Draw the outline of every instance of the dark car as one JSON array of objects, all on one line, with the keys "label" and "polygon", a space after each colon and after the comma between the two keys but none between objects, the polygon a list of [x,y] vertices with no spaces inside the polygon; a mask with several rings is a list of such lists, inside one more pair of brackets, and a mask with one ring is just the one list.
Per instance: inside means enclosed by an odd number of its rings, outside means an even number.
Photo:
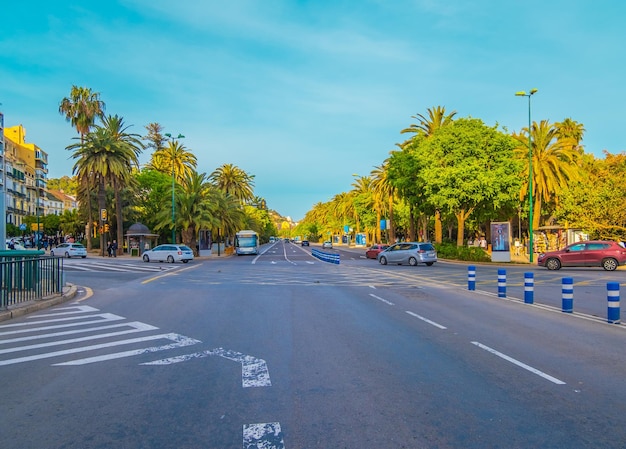
[{"label": "dark car", "polygon": [[367,250],[365,254],[366,258],[371,259],[376,259],[378,254],[383,251],[389,247],[389,245],[381,244],[374,244]]},{"label": "dark car", "polygon": [[310,246],[309,243],[309,241],[307,240],[302,240],[301,242],[301,246]]},{"label": "dark car", "polygon": [[563,267],[601,267],[608,271],[613,271],[620,265],[626,264],[626,249],[617,242],[609,241],[585,241],[575,243],[567,246],[561,250],[548,252],[540,254],[537,260],[538,266],[543,266],[551,270],[557,270]]}]

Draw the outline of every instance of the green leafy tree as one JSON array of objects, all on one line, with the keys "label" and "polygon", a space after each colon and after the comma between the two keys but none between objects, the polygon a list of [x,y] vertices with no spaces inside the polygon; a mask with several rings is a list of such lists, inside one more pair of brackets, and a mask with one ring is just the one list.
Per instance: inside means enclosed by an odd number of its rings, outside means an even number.
[{"label": "green leafy tree", "polygon": [[464,245],[464,222],[477,208],[488,208],[497,209],[508,203],[516,203],[520,185],[519,174],[520,169],[519,162],[513,158],[515,142],[507,135],[499,131],[494,127],[488,127],[479,119],[466,118],[456,120],[451,124],[438,130],[429,138],[424,140],[418,147],[418,158],[423,168],[420,172],[427,200],[437,208],[453,214],[457,220],[457,246]]},{"label": "green leafy tree", "polygon": [[561,200],[555,214],[557,219],[568,227],[582,228],[593,238],[626,241],[626,216],[624,212],[626,208],[626,152],[615,155],[605,152],[605,159],[596,159],[589,155],[582,164],[580,180],[572,183],[562,193]]}]

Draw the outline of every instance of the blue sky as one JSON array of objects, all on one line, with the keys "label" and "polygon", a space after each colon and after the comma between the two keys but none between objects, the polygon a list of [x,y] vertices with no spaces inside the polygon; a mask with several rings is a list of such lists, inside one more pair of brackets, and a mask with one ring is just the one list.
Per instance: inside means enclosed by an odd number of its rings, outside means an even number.
[{"label": "blue sky", "polygon": [[625,96],[625,2],[456,0],[245,0],[217,1],[113,0],[90,2],[36,0],[11,2],[2,8],[3,24],[0,39],[0,106],[5,116],[5,126],[25,125],[28,141],[36,144],[49,154],[49,177],[71,175],[73,162],[65,148],[77,134],[58,112],[59,101],[69,94],[72,85],[87,86],[100,93],[109,113],[121,115],[134,132],[144,135],[146,123],[159,122],[168,133],[185,135],[184,144],[198,157],[198,171],[209,173],[224,163],[234,164],[255,176],[255,193],[265,198],[269,207],[299,220],[314,204],[351,189],[353,174],[367,175],[406,137],[398,132],[416,121],[410,117],[438,105],[457,112],[457,117],[478,117],[489,125],[498,124],[512,132],[528,125],[528,101],[514,95],[517,90],[540,89],[532,99],[532,119],[556,122],[569,117],[585,125],[584,149],[601,157],[603,149],[616,154],[626,149],[622,132]]}]

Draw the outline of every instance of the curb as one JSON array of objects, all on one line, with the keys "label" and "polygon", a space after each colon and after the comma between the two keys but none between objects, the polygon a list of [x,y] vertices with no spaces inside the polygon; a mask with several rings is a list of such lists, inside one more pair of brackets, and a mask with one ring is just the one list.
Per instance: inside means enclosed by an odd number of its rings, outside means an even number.
[{"label": "curb", "polygon": [[19,317],[41,310],[63,303],[72,299],[77,295],[77,288],[74,284],[69,284],[63,288],[63,293],[49,296],[37,300],[33,300],[17,305],[13,306],[7,310],[0,311],[0,322],[10,320],[14,318]]}]

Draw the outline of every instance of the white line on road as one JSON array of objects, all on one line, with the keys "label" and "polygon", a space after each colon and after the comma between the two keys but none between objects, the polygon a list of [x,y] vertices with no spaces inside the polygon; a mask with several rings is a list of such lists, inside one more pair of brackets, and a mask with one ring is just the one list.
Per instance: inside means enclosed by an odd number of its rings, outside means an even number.
[{"label": "white line on road", "polygon": [[[125,318],[109,313],[102,313],[104,314],[99,314],[80,317],[78,316],[56,319],[47,320],[32,322],[26,322],[14,324],[2,325],[0,328],[17,327],[23,327],[35,324],[40,324],[56,322],[61,322],[74,321],[68,324],[61,324],[16,330],[14,331],[0,332],[0,336],[31,332],[77,326],[121,320],[125,319]],[[80,319],[89,319],[91,318],[99,318],[86,321],[79,322]]]},{"label": "white line on road", "polygon": [[264,423],[243,425],[243,447],[247,449],[255,448],[260,449],[283,449],[285,448],[283,435],[279,421],[270,423]]},{"label": "white line on road", "polygon": [[393,306],[395,304],[387,300],[373,294],[370,294],[370,296],[386,304]]},{"label": "white line on road", "polygon": [[406,313],[419,319],[440,329],[447,329],[446,327],[428,319],[415,313],[410,311],[406,311]]},{"label": "white line on road", "polygon": [[[130,326],[131,327],[136,327],[136,323],[121,323],[102,326],[98,326],[89,328],[77,329],[65,331],[50,333],[33,335],[2,340],[1,339],[0,344],[6,344],[39,339],[43,339],[76,334],[96,331]],[[150,329],[144,329],[147,330],[152,330]]]},{"label": "white line on road", "polygon": [[139,322],[126,323],[127,326],[133,328],[128,330],[93,335],[71,339],[54,341],[43,343],[9,348],[0,350],[0,354],[4,354],[9,353],[37,349],[68,344],[78,343],[93,340],[112,337],[140,332],[144,332],[158,329],[157,327]]},{"label": "white line on road", "polygon": [[81,365],[98,362],[145,354],[193,345],[201,342],[201,341],[173,333],[169,333],[140,338],[119,341],[108,344],[96,345],[69,351],[67,352],[76,352],[109,347],[125,344],[137,343],[150,340],[165,339],[175,342],[171,344],[160,346],[127,351],[100,356],[74,360],[67,362],[54,364],[53,366],[70,366]]},{"label": "white line on road", "polygon": [[251,387],[266,387],[271,386],[271,382],[266,362],[262,359],[257,358],[237,352],[220,348],[212,350],[208,350],[200,352],[143,363],[140,365],[166,365],[188,361],[197,358],[202,358],[210,356],[219,356],[242,364],[242,385],[244,388]]},{"label": "white line on road", "polygon": [[514,364],[556,384],[563,385],[566,383],[545,373],[508,356],[478,342],[474,341],[470,342],[482,349],[487,351],[497,356]]}]

